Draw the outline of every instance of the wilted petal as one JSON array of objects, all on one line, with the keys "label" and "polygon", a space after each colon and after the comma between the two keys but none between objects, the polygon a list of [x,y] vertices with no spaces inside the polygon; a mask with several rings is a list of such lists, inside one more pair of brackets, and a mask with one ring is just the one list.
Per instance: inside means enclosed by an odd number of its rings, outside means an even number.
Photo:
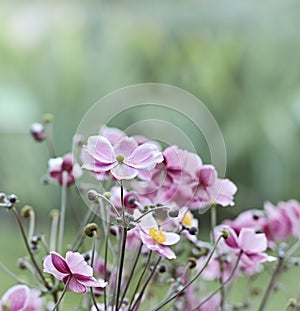
[{"label": "wilted petal", "polygon": [[[30,290],[26,285],[18,285],[11,287],[3,296],[1,301],[0,308],[1,310],[10,311],[17,311],[24,310],[26,307],[28,303],[29,294]],[[4,304],[6,306],[7,304],[8,308],[3,308]]]}]

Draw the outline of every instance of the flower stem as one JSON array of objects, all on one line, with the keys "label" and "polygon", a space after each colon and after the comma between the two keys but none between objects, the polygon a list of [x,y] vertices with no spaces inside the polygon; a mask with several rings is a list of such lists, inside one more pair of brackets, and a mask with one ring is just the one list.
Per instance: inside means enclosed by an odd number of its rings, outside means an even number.
[{"label": "flower stem", "polygon": [[61,203],[61,207],[60,220],[59,227],[58,246],[58,253],[61,253],[62,251],[63,242],[64,230],[65,223],[66,207],[66,195],[67,185],[68,173],[65,171],[63,171],[62,176],[62,184]]},{"label": "flower stem", "polygon": [[270,280],[268,285],[258,309],[258,311],[262,311],[264,310],[268,300],[270,296],[276,281],[282,269],[283,264],[284,262],[284,258],[279,256],[277,264],[273,272]]},{"label": "flower stem", "polygon": [[56,245],[57,233],[59,217],[59,213],[58,211],[54,211],[52,215],[51,227],[50,232],[50,247],[49,245],[50,251],[55,251],[56,249]]},{"label": "flower stem", "polygon": [[173,300],[179,295],[184,292],[184,290],[188,287],[194,282],[196,281],[196,280],[202,273],[205,269],[209,263],[216,249],[216,248],[222,237],[223,236],[219,236],[215,243],[213,248],[211,252],[203,266],[197,274],[185,285],[178,291],[174,294],[163,301],[157,306],[152,309],[152,311],[157,311]]},{"label": "flower stem", "polygon": [[[92,269],[93,267],[95,256],[96,247],[97,237],[97,232],[95,231],[93,231],[93,243],[92,248],[91,265]],[[92,300],[95,307],[97,311],[100,311],[97,305],[96,299],[93,291],[93,290],[92,286],[90,289],[91,295]]]},{"label": "flower stem", "polygon": [[36,261],[34,256],[31,250],[26,236],[25,231],[23,227],[21,219],[19,214],[15,207],[13,206],[11,209],[13,212],[15,216],[21,232],[26,248],[30,256],[32,262],[42,282],[47,289],[51,289],[47,282],[46,281],[42,272]]},{"label": "flower stem", "polygon": [[29,224],[28,237],[28,242],[30,243],[32,239],[34,233],[35,227],[35,214],[33,210],[30,210]]},{"label": "flower stem", "polygon": [[71,280],[72,276],[70,275],[66,283],[62,293],[56,303],[53,309],[51,310],[53,311],[58,310],[58,307],[62,300],[67,290],[69,284]]}]

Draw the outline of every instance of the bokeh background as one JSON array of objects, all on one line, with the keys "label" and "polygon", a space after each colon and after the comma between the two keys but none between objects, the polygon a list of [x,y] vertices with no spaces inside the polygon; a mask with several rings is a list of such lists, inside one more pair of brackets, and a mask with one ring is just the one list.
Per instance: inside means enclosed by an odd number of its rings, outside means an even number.
[{"label": "bokeh background", "polygon": [[[300,200],[299,186],[300,118],[300,2],[295,0],[251,1],[178,1],[69,1],[14,1],[10,2],[2,0],[0,14],[0,181],[0,190],[9,193],[16,193],[22,202],[33,205],[41,215],[45,215],[53,208],[59,207],[59,190],[53,186],[44,187],[39,180],[47,172],[47,145],[35,143],[28,134],[31,123],[42,120],[43,114],[47,112],[54,114],[54,135],[55,147],[58,155],[71,151],[72,138],[82,117],[95,102],[108,93],[131,84],[150,82],[170,84],[181,88],[201,99],[215,117],[224,136],[227,150],[227,176],[239,186],[235,208],[225,211],[224,217],[232,216],[239,211],[251,208],[261,208],[265,200],[275,202],[292,198]],[[1,210],[1,227],[14,222],[6,212]],[[6,246],[7,240],[0,238],[2,244]],[[9,245],[6,252],[16,247]]]}]

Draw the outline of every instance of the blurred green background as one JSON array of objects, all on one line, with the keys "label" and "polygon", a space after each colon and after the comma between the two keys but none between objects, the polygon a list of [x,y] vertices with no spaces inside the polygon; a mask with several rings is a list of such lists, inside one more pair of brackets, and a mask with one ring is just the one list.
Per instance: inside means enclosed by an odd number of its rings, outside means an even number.
[{"label": "blurred green background", "polygon": [[[253,1],[127,1],[61,1],[1,2],[0,18],[1,22],[0,33],[0,190],[9,193],[16,193],[23,203],[32,204],[41,212],[48,213],[50,209],[59,207],[59,190],[53,186],[43,187],[39,180],[47,171],[47,149],[45,144],[39,145],[32,140],[28,133],[31,123],[41,120],[43,114],[48,111],[55,116],[54,127],[55,147],[59,156],[71,150],[72,138],[83,115],[98,99],[115,90],[131,84],[150,82],[171,84],[190,92],[203,101],[217,121],[224,136],[227,150],[227,176],[237,184],[239,189],[236,199],[236,207],[225,214],[231,216],[241,210],[255,207],[260,208],[265,200],[275,202],[294,198],[300,200],[299,187],[300,168],[299,164],[300,102],[300,2],[295,0]],[[1,217],[4,223],[11,217],[3,211]]]}]

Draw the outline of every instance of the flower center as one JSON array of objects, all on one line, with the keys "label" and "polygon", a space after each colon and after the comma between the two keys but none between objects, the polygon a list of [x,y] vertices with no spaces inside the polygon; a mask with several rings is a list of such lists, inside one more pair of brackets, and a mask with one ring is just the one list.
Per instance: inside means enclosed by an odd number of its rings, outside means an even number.
[{"label": "flower center", "polygon": [[123,162],[125,158],[123,154],[119,154],[116,156],[116,160],[120,163],[124,163]]},{"label": "flower center", "polygon": [[152,238],[152,239],[161,244],[162,242],[163,244],[166,240],[166,238],[162,231],[163,230],[160,230],[156,228],[150,228],[149,233]]},{"label": "flower center", "polygon": [[186,213],[183,218],[182,221],[182,223],[183,225],[191,227],[193,225],[193,221],[192,221],[193,219],[191,214],[190,213]]}]

